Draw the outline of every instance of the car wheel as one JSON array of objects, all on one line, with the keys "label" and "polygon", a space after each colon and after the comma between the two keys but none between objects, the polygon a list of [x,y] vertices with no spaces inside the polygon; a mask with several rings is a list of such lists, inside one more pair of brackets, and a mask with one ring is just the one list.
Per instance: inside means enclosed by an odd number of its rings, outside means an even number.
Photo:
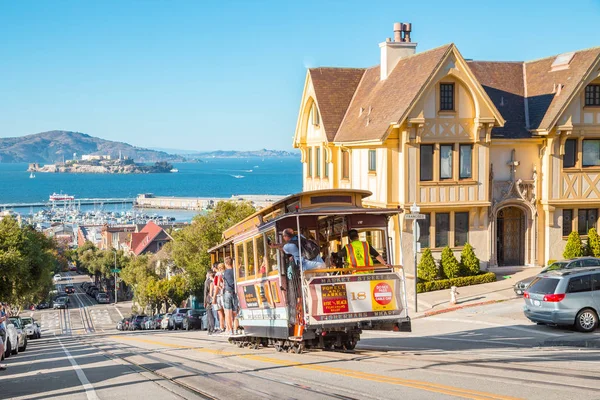
[{"label": "car wheel", "polygon": [[5,358],[9,358],[12,353],[11,343],[10,340],[7,340],[7,342],[5,352],[4,354]]},{"label": "car wheel", "polygon": [[582,332],[586,332],[586,333],[594,331],[598,326],[598,316],[594,310],[590,309],[582,309],[577,315],[575,321],[575,325],[576,329]]},{"label": "car wheel", "polygon": [[17,347],[16,345],[13,349],[11,345],[11,354],[14,355],[18,355],[19,351],[18,342],[17,343]]},{"label": "car wheel", "polygon": [[26,339],[23,346],[18,348],[19,352],[23,352],[26,351],[27,345],[28,343]]},{"label": "car wheel", "polygon": [[184,326],[183,330],[184,329],[187,331],[191,330],[190,329],[189,323],[185,323]]}]

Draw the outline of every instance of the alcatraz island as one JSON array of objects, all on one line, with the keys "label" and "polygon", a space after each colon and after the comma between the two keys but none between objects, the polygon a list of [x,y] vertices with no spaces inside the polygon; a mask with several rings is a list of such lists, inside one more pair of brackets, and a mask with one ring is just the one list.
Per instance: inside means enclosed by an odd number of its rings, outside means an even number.
[{"label": "alcatraz island", "polygon": [[177,172],[171,163],[164,161],[148,164],[135,163],[132,159],[125,157],[120,157],[112,160],[110,155],[86,155],[80,160],[67,160],[63,162],[52,164],[41,165],[37,163],[29,163],[28,172],[37,173],[88,173],[131,174],[154,173],[162,173]]}]

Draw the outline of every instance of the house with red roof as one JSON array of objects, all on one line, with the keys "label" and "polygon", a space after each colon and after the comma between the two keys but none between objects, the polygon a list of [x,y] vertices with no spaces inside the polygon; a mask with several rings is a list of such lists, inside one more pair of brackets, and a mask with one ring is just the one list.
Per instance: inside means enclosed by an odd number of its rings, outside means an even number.
[{"label": "house with red roof", "polygon": [[152,221],[149,221],[140,231],[131,233],[131,241],[129,247],[132,253],[137,256],[150,253],[155,254],[159,252],[166,243],[174,239],[161,227],[156,224]]}]

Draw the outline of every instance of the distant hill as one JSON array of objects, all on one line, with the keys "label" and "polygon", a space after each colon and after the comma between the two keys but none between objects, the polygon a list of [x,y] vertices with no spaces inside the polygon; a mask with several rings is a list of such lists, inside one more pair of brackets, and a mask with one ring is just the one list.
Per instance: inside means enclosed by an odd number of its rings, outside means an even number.
[{"label": "distant hill", "polygon": [[7,163],[22,162],[53,163],[71,159],[75,152],[79,160],[83,154],[108,155],[114,158],[119,158],[119,151],[123,157],[128,157],[139,163],[145,163],[165,161],[172,162],[179,162],[186,161],[185,157],[133,146],[126,143],[106,140],[91,136],[83,133],[66,131],[50,131],[21,137],[0,138],[0,163]]},{"label": "distant hill", "polygon": [[221,150],[209,152],[202,152],[191,154],[185,155],[190,158],[239,158],[260,157],[264,158],[277,157],[291,157],[300,156],[300,153],[295,151],[272,150],[264,149],[253,151],[233,151]]}]

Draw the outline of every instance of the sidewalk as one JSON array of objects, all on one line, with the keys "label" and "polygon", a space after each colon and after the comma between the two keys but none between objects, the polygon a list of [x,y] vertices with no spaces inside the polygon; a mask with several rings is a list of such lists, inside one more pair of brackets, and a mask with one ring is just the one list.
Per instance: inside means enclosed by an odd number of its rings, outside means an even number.
[{"label": "sidewalk", "polygon": [[[536,275],[540,272],[541,268],[531,267],[524,268],[501,270],[503,269],[494,269],[497,276],[497,282],[461,287],[457,288],[458,293],[456,305],[450,304],[450,289],[421,293],[417,295],[419,309],[417,313],[413,314],[415,318],[420,318],[441,313],[452,311],[458,309],[497,302],[518,298],[513,289],[514,284],[523,279]],[[409,309],[414,310],[414,298],[409,299]]]}]

